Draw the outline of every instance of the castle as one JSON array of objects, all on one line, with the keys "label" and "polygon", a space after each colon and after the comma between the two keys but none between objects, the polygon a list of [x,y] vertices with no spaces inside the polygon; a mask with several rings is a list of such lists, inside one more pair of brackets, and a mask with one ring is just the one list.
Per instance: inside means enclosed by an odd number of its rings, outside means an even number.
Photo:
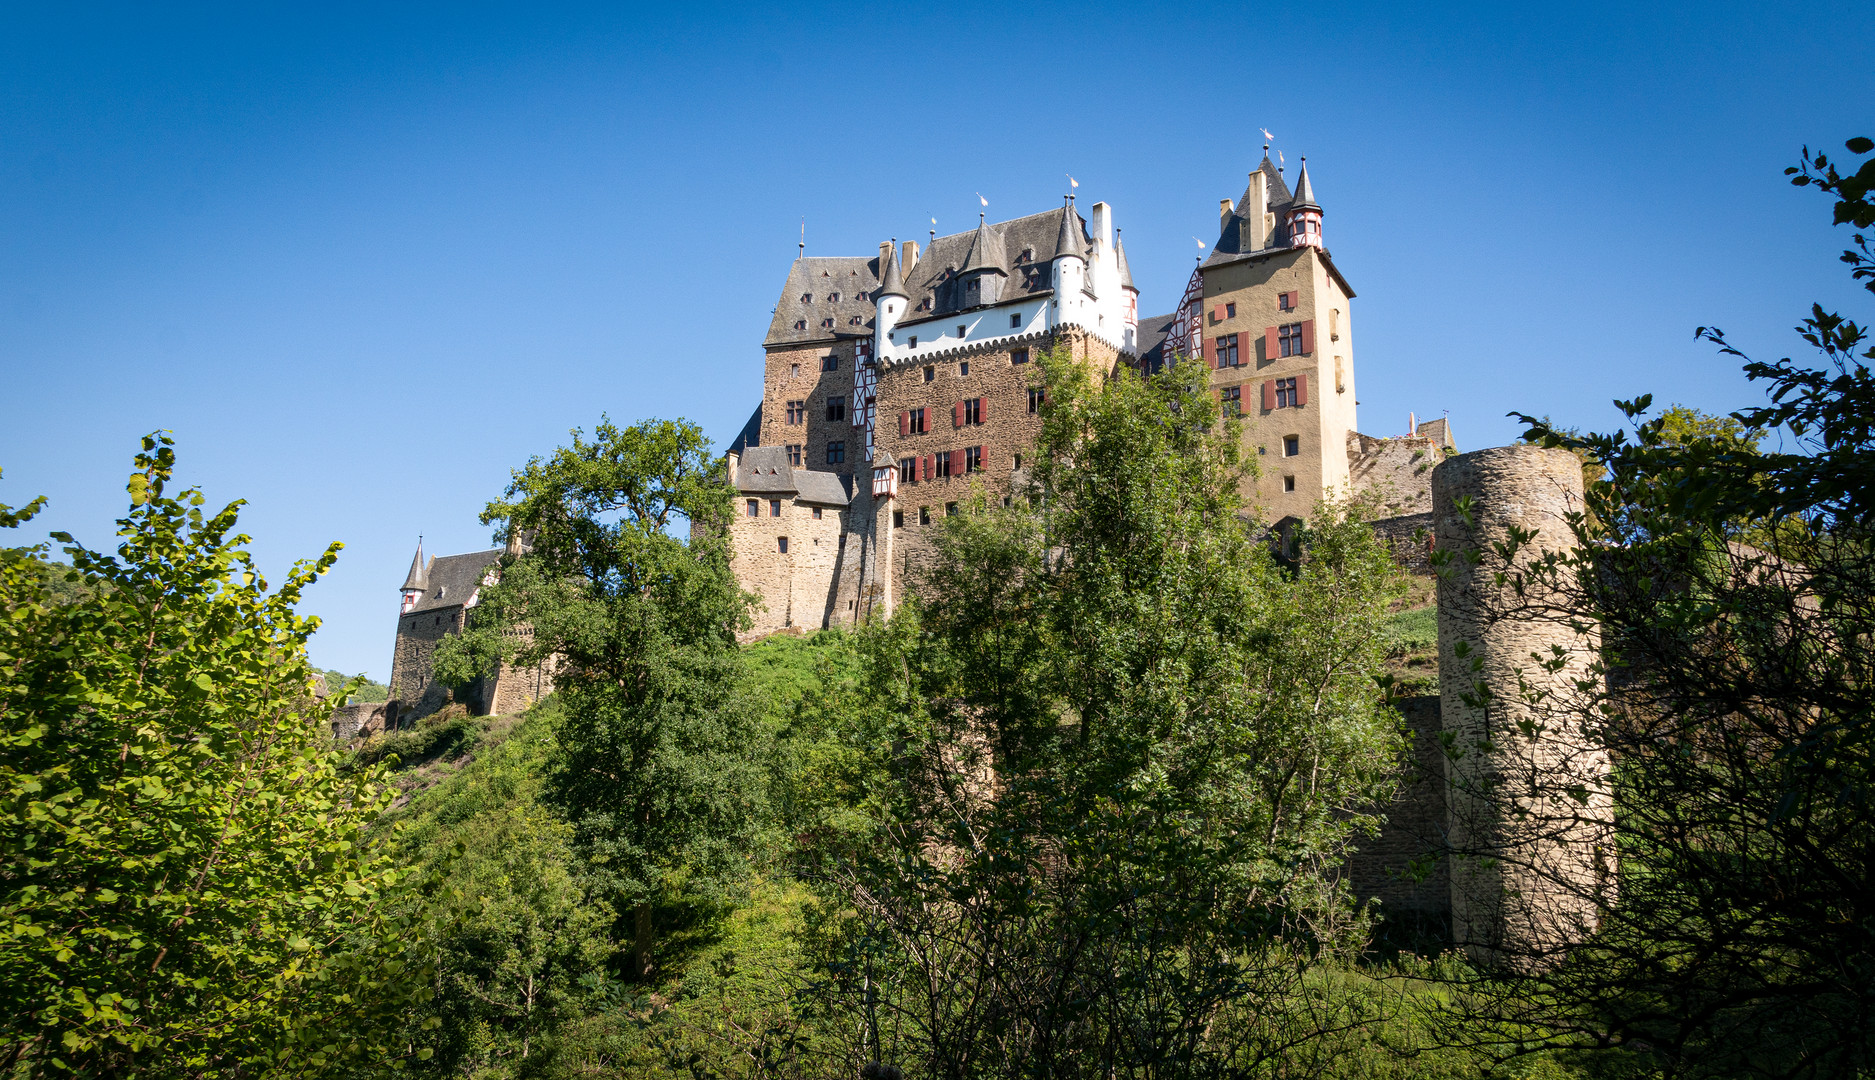
[{"label": "castle", "polygon": [[1220,200],[1218,239],[1190,277],[1172,314],[1144,317],[1111,206],[1096,202],[1084,218],[1070,194],[1058,208],[929,240],[881,243],[875,255],[798,258],[789,269],[765,339],[763,398],[727,455],[728,472],[741,500],[733,533],[737,577],[763,602],[750,636],[851,624],[890,614],[912,568],[928,557],[938,518],[955,512],[975,483],[1007,501],[1035,435],[1045,391],[1029,366],[1039,350],[1059,348],[1102,374],[1124,364],[1150,374],[1182,359],[1204,363],[1222,408],[1241,416],[1245,449],[1260,466],[1245,495],[1277,529],[1306,517],[1323,497],[1369,496],[1386,508],[1379,530],[1403,551],[1430,520],[1429,470],[1454,449],[1445,420],[1419,424],[1404,438],[1377,438],[1357,431],[1352,312],[1353,290],[1323,243],[1323,216],[1304,159],[1293,193],[1266,149],[1240,200]]},{"label": "castle", "polygon": [[[1054,349],[1104,375],[1126,365],[1147,374],[1177,363],[1203,363],[1221,406],[1240,417],[1244,450],[1259,466],[1242,494],[1278,535],[1325,499],[1362,498],[1374,529],[1408,569],[1430,575],[1429,546],[1486,548],[1515,528],[1538,527],[1546,546],[1568,544],[1567,516],[1582,507],[1581,469],[1570,454],[1521,445],[1457,455],[1446,420],[1411,421],[1404,436],[1374,436],[1358,431],[1352,303],[1356,293],[1325,247],[1322,209],[1304,161],[1292,192],[1266,149],[1240,200],[1220,200],[1218,237],[1166,315],[1144,317],[1111,206],[1096,202],[1083,217],[1072,194],[1057,208],[918,243],[882,242],[874,255],[798,258],[790,266],[765,339],[762,400],[725,455],[737,502],[731,525],[732,569],[759,602],[749,637],[862,623],[891,614],[911,572],[932,554],[938,518],[955,513],[976,486],[1006,503],[1019,484],[1047,391],[1032,366],[1039,351]],[[1561,776],[1573,790],[1605,792],[1606,757],[1552,734],[1534,737],[1523,697],[1530,648],[1562,649],[1565,680],[1581,675],[1595,643],[1567,624],[1523,625],[1490,614],[1493,580],[1463,561],[1438,583],[1440,659],[1452,672],[1475,670],[1490,693],[1478,697],[1462,678],[1442,679],[1439,695],[1400,701],[1417,752],[1383,830],[1346,869],[1356,893],[1381,900],[1388,910],[1442,924],[1479,959],[1580,939],[1606,895],[1605,799],[1595,798],[1566,822],[1540,810],[1540,788]],[[463,628],[480,592],[499,574],[500,549],[424,560],[420,546],[402,590],[387,726],[440,709],[452,696],[433,676],[436,644]],[[551,671],[505,667],[459,694],[474,712],[517,711],[551,690]],[[1401,873],[1430,850],[1454,855],[1420,878]],[[1448,758],[1442,739],[1465,751]]]}]

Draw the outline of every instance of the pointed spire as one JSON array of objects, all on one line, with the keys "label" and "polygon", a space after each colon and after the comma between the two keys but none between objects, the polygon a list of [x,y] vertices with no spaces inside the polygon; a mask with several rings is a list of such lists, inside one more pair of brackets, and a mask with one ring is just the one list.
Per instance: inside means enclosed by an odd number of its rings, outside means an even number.
[{"label": "pointed spire", "polygon": [[427,565],[423,555],[421,537],[405,582],[402,587],[402,591],[409,592],[415,591],[420,592],[428,590]]},{"label": "pointed spire", "polygon": [[885,264],[881,272],[882,283],[877,297],[894,296],[909,300],[909,294],[905,291],[900,272],[897,251],[897,242],[895,236],[886,251],[881,254]]},{"label": "pointed spire", "polygon": [[1059,258],[1070,255],[1084,259],[1086,255],[1081,241],[1078,217],[1073,208],[1071,195],[1064,202],[1055,250],[1051,258]]},{"label": "pointed spire", "polygon": [[1138,291],[1133,280],[1118,229],[1115,229],[1115,251],[1116,261],[1121,287],[1137,293]]},{"label": "pointed spire", "polygon": [[1003,244],[993,231],[987,226],[984,215],[980,213],[979,227],[974,234],[971,247],[960,273],[970,273],[974,271],[990,270],[1007,275],[1008,271],[1004,264]]},{"label": "pointed spire", "polygon": [[1306,157],[1302,157],[1301,165],[1295,192],[1291,204],[1293,208],[1311,207],[1317,209],[1321,209],[1315,201],[1306,166]]}]

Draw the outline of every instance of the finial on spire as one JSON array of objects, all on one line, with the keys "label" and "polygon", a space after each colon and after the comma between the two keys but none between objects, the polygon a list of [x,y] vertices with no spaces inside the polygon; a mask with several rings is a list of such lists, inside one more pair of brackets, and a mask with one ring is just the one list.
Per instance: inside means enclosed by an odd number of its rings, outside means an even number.
[{"label": "finial on spire", "polygon": [[805,219],[803,215],[801,222],[801,227],[799,249],[799,257],[804,258],[805,246]]}]

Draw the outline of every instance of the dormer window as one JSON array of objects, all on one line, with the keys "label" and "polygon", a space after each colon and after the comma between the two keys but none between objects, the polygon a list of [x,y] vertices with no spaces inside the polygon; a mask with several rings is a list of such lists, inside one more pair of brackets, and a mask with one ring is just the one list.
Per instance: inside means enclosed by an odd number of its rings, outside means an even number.
[{"label": "dormer window", "polygon": [[840,293],[837,291],[829,294],[828,299],[831,302],[838,302],[841,298]]},{"label": "dormer window", "polygon": [[811,303],[813,298],[811,293],[803,293],[801,296],[801,303]]}]

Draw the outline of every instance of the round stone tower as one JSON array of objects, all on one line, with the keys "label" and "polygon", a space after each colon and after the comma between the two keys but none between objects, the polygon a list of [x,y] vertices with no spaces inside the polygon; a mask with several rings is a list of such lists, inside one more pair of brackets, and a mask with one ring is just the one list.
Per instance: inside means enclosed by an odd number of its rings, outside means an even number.
[{"label": "round stone tower", "polygon": [[[1588,727],[1600,636],[1543,573],[1529,573],[1547,554],[1579,549],[1566,515],[1583,510],[1582,463],[1566,450],[1517,445],[1453,456],[1431,474],[1436,550],[1444,553],[1437,590],[1442,729],[1444,734],[1454,940],[1478,962],[1524,968],[1545,966],[1593,929],[1613,890],[1608,758]],[[1535,534],[1506,560],[1502,547],[1515,529]],[[1572,582],[1573,569],[1556,572],[1563,583]]]}]

